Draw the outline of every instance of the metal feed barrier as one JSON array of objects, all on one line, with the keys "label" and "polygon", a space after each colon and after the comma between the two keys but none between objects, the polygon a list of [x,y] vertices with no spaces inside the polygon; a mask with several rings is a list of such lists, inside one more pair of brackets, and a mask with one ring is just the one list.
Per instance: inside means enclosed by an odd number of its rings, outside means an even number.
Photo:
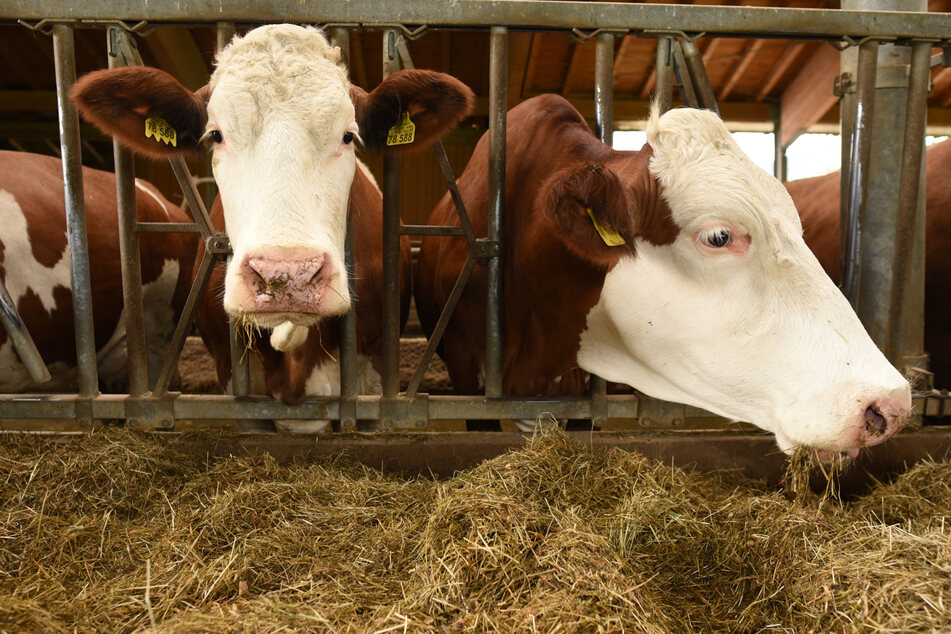
[{"label": "metal feed barrier", "polygon": [[[508,35],[513,30],[565,32],[581,40],[596,39],[595,98],[597,135],[608,144],[612,136],[614,38],[631,35],[657,39],[657,92],[662,108],[669,108],[675,81],[686,104],[716,109],[716,102],[694,40],[701,35],[819,40],[859,50],[856,91],[843,96],[843,120],[856,122],[843,140],[855,167],[844,164],[845,215],[851,230],[842,240],[846,293],[861,312],[862,280],[878,279],[882,275],[859,275],[863,268],[876,265],[861,260],[861,214],[868,192],[868,137],[877,51],[881,43],[913,49],[906,129],[894,257],[883,266],[892,286],[883,289],[886,337],[880,342],[896,365],[923,364],[922,324],[909,319],[907,288],[923,289],[923,267],[910,266],[916,245],[915,228],[931,47],[951,47],[951,14],[601,3],[469,0],[451,3],[406,0],[397,4],[371,0],[303,4],[295,1],[184,0],[174,3],[131,3],[124,1],[11,0],[0,6],[0,21],[20,20],[53,36],[68,224],[80,391],[72,395],[0,395],[0,419],[69,419],[87,427],[96,419],[117,419],[139,429],[173,429],[178,420],[286,419],[332,419],[342,431],[356,430],[358,420],[378,420],[384,430],[421,430],[433,419],[534,419],[542,412],[557,418],[590,419],[596,427],[611,419],[638,420],[643,427],[686,427],[685,423],[709,413],[634,395],[606,395],[605,382],[594,376],[587,396],[552,398],[502,396],[502,278]],[[233,395],[190,395],[167,391],[201,292],[216,260],[229,257],[228,237],[215,233],[182,160],[172,164],[196,223],[184,225],[136,222],[131,155],[115,145],[130,381],[128,395],[99,395],[82,186],[78,116],[66,95],[75,78],[73,34],[76,28],[108,28],[111,65],[141,64],[131,35],[148,24],[209,22],[210,15],[219,23],[219,47],[234,31],[234,23],[298,22],[323,25],[346,53],[353,30],[383,30],[384,74],[412,64],[405,41],[439,28],[490,31],[489,145],[490,165],[488,236],[481,238],[473,234],[444,151],[437,143],[436,153],[460,216],[460,227],[401,225],[399,217],[399,158],[384,159],[384,349],[381,396],[357,395],[355,365],[356,343],[354,311],[342,320],[340,397],[316,398],[294,406],[251,394],[245,355],[234,354]],[[405,393],[399,390],[399,240],[401,235],[464,236],[471,251],[435,332]],[[137,234],[146,231],[184,231],[200,233],[206,249],[164,367],[154,385],[148,384]],[[485,394],[480,396],[432,396],[418,392],[422,377],[471,272],[480,260],[488,271]],[[2,322],[22,355],[41,373],[42,360],[29,352],[28,337],[10,302],[5,302]],[[932,392],[918,398],[919,409],[935,416],[951,411],[946,393]],[[242,350],[243,343],[232,326],[232,351]],[[352,226],[347,237],[348,266],[352,264]]]}]

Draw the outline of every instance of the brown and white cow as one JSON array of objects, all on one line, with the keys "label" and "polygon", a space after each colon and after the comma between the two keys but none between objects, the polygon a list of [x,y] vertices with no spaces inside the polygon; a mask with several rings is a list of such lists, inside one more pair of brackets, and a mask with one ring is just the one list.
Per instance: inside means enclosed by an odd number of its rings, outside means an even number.
[{"label": "brown and white cow", "polygon": [[[951,296],[948,292],[948,247],[951,242],[951,184],[947,177],[948,166],[951,162],[951,140],[928,147],[926,155],[925,326],[925,349],[930,355],[930,366],[935,375],[935,385],[944,389],[951,381],[951,319]],[[840,281],[839,243],[840,207],[840,171],[822,176],[792,181],[785,184],[797,207],[803,224],[805,240],[834,281]]]},{"label": "brown and white cow", "polygon": [[[5,333],[0,328],[0,392],[73,390],[77,380],[73,315],[62,167],[57,158],[27,153],[0,151],[0,274],[53,378],[49,383],[34,384],[21,363]],[[101,389],[121,393],[129,387],[121,283],[115,175],[86,167],[82,169],[88,239],[95,336]],[[149,234],[140,239],[141,266],[150,376],[155,379],[188,291],[196,245],[194,237],[172,234]],[[138,219],[151,222],[188,222],[188,215],[163,197],[152,184],[136,180]]]},{"label": "brown and white cow", "polygon": [[[618,152],[596,139],[579,113],[563,98],[545,94],[522,103],[508,113],[506,164],[503,389],[508,395],[580,394],[588,371],[662,399],[686,403],[772,431],[784,451],[801,445],[824,450],[853,452],[882,441],[908,422],[911,406],[909,385],[875,347],[850,307],[804,243],[797,213],[782,185],[746,158],[715,113],[679,108],[660,116],[653,111],[647,127],[649,145],[638,152]],[[455,389],[465,393],[479,392],[484,373],[485,274],[479,267],[446,332],[443,350]],[[431,329],[463,264],[468,247],[462,239],[430,237],[423,240],[416,280],[416,301],[424,327]],[[483,136],[458,184],[477,232],[486,230],[488,143]],[[430,216],[433,224],[458,224],[451,200],[446,196]]]},{"label": "brown and white cow", "polygon": [[[152,156],[200,150],[207,143],[213,149],[212,166],[220,192],[212,211],[213,222],[228,233],[234,254],[225,272],[219,271],[202,302],[197,322],[202,336],[215,357],[222,387],[230,381],[230,356],[225,313],[271,331],[270,340],[258,341],[266,390],[287,403],[297,403],[309,395],[339,394],[338,338],[333,318],[347,311],[351,302],[344,262],[344,237],[348,211],[355,216],[355,282],[362,392],[379,392],[382,322],[382,199],[377,186],[355,155],[355,140],[372,150],[397,151],[425,147],[467,115],[474,99],[470,90],[452,77],[431,71],[407,70],[393,74],[369,94],[350,84],[337,47],[331,47],[319,29],[270,24],[233,40],[219,55],[209,85],[193,94],[160,70],[143,68],[97,71],[78,81],[72,95],[83,116],[137,151]],[[159,114],[177,133],[176,148],[144,135],[146,120]],[[388,132],[408,117],[415,129],[411,143],[387,147]],[[408,305],[409,243],[403,242],[404,305]]]}]

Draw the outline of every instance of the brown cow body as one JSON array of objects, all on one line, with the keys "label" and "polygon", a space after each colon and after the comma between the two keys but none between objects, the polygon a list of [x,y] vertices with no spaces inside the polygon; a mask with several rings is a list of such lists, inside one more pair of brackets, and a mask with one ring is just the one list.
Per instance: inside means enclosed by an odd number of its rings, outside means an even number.
[{"label": "brown cow body", "polygon": [[[62,169],[59,159],[34,154],[2,151],[0,155],[0,217],[3,224],[0,274],[54,379],[46,384],[34,384],[21,365],[5,333],[0,330],[0,392],[14,392],[37,389],[58,391],[72,389],[76,382],[76,361]],[[95,333],[101,388],[107,391],[125,391],[128,379],[121,283],[115,175],[86,167],[83,172]],[[148,343],[150,375],[154,378],[188,291],[195,248],[195,238],[173,234],[142,236],[141,241],[141,264]],[[146,182],[136,181],[138,220],[150,222],[187,222],[190,218]]]},{"label": "brown cow body", "polygon": [[[948,258],[947,245],[951,239],[951,184],[946,177],[947,166],[951,160],[951,140],[930,146],[926,153],[925,326],[925,349],[931,356],[930,363],[937,387],[946,388],[951,382],[951,329],[947,328],[951,320],[951,296],[947,293],[948,279],[944,274]],[[834,281],[840,282],[839,239],[840,215],[840,171],[821,176],[788,182],[786,186],[796,205],[802,219],[805,240]]]}]

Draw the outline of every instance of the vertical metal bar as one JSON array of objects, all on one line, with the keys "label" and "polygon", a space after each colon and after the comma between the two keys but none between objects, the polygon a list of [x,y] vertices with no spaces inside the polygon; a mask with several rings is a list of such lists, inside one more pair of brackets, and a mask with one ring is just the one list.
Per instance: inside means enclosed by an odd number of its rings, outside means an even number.
[{"label": "vertical metal bar", "polygon": [[614,92],[613,87],[614,35],[607,33],[601,33],[596,37],[595,82],[595,133],[604,144],[611,146],[613,141],[613,100]]},{"label": "vertical metal bar", "polygon": [[250,375],[247,342],[247,338],[234,318],[229,316],[229,336],[232,374],[231,389],[232,394],[237,397],[242,397],[250,394]]},{"label": "vertical metal bar", "polygon": [[657,39],[655,97],[661,114],[670,110],[672,102],[673,80],[672,38],[668,36],[662,36]]},{"label": "vertical metal bar", "polygon": [[924,143],[928,86],[930,78],[930,58],[931,42],[916,42],[913,46],[911,62],[910,83],[908,90],[898,205],[898,211],[893,259],[885,352],[888,359],[899,368],[903,365],[905,321],[904,305],[910,278],[912,258],[915,239],[920,180]]},{"label": "vertical metal bar", "polygon": [[504,224],[506,152],[508,43],[508,31],[506,27],[492,26],[490,36],[489,140],[489,199],[487,225],[488,240],[500,243],[500,252],[487,260],[487,302],[485,380],[486,395],[491,398],[501,397],[503,392],[503,330]]},{"label": "vertical metal bar", "polygon": [[844,247],[842,278],[842,289],[854,308],[859,306],[858,294],[860,269],[858,265],[860,258],[862,235],[861,217],[867,201],[868,181],[868,170],[871,142],[871,131],[874,103],[878,50],[879,45],[877,41],[871,40],[860,44],[858,58],[855,124],[850,151],[850,159],[851,169],[848,196],[847,232]]},{"label": "vertical metal bar", "polygon": [[782,137],[781,114],[781,104],[777,104],[773,109],[774,160],[774,176],[781,181],[786,182],[786,159],[785,154],[786,148],[783,144]]},{"label": "vertical metal bar", "polygon": [[685,39],[681,43],[686,66],[699,102],[700,107],[719,113],[715,95],[712,89],[702,58],[694,41]]},{"label": "vertical metal bar", "polygon": [[[356,426],[356,408],[355,399],[358,393],[356,359],[356,320],[355,307],[352,300],[354,293],[353,275],[354,271],[354,226],[351,200],[348,204],[347,225],[345,240],[345,265],[348,272],[348,282],[351,301],[351,309],[340,319],[340,396],[339,421],[341,431],[353,430]],[[350,31],[344,28],[334,28],[331,32],[331,41],[341,49],[341,62],[349,68],[350,50]]]},{"label": "vertical metal bar", "polygon": [[70,267],[73,311],[79,380],[79,395],[88,396],[98,393],[98,379],[87,234],[78,114],[69,98],[69,91],[76,78],[73,26],[57,23],[52,30],[55,61],[55,69],[66,210],[68,243],[71,255]]},{"label": "vertical metal bar", "polygon": [[[119,244],[121,262],[122,290],[125,316],[126,342],[129,379],[129,395],[141,396],[149,390],[149,372],[141,276],[141,268],[137,227],[137,211],[133,154],[114,139],[113,143],[116,183]],[[121,27],[114,26],[107,28],[108,65],[110,69],[127,66],[129,61],[122,51],[133,46],[130,35]]]},{"label": "vertical metal bar", "polygon": [[[400,323],[400,161],[398,156],[384,155],[383,160],[383,326],[383,370],[381,378],[383,397],[395,397],[399,392],[399,370],[398,366]],[[383,54],[383,73],[384,79],[399,69],[399,56],[396,43],[399,33],[394,29],[388,29],[384,31]]]},{"label": "vertical metal bar", "polygon": [[4,284],[0,280],[0,321],[21,362],[34,382],[39,383],[44,383],[51,380],[51,376],[29,332],[18,313],[15,305]]},{"label": "vertical metal bar", "polygon": [[220,21],[216,23],[216,50],[221,51],[231,40],[235,33],[235,22]]},{"label": "vertical metal bar", "polygon": [[673,40],[671,45],[672,49],[672,55],[674,62],[674,72],[680,83],[681,96],[685,106],[693,108],[698,108],[702,107],[694,87],[692,78],[687,65],[683,51],[683,44],[678,40]]}]

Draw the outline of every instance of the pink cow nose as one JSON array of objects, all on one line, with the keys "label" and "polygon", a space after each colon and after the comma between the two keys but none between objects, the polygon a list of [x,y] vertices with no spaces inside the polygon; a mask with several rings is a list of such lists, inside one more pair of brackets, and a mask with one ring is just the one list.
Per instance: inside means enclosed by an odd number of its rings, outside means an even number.
[{"label": "pink cow nose", "polygon": [[240,267],[240,278],[246,286],[253,305],[247,308],[257,312],[276,312],[317,313],[321,299],[327,289],[332,272],[328,257],[323,254],[319,255],[284,257],[262,254],[248,254]]},{"label": "pink cow nose", "polygon": [[906,401],[900,398],[882,397],[868,403],[861,416],[859,427],[858,442],[859,446],[872,446],[883,442],[905,426],[910,420],[912,413]]}]

